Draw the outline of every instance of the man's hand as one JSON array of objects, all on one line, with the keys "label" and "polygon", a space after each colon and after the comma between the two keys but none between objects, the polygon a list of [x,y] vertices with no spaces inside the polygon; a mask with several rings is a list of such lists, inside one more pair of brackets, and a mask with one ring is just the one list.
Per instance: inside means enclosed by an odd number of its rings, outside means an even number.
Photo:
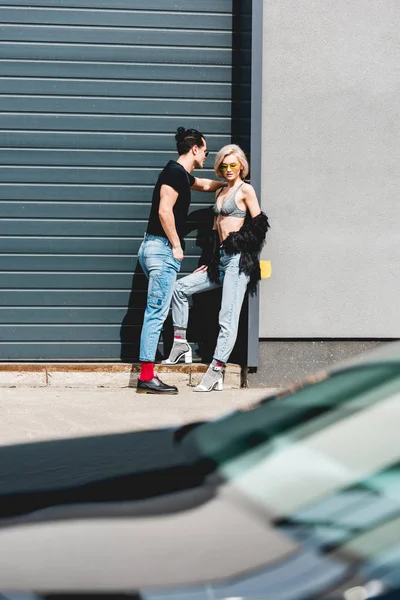
[{"label": "man's hand", "polygon": [[194,273],[201,272],[206,272],[208,270],[208,266],[204,265],[201,265],[201,266],[197,268],[194,272]]},{"label": "man's hand", "polygon": [[172,253],[175,259],[182,261],[184,257],[183,250],[181,246],[180,245],[178,246],[173,246],[172,249]]}]

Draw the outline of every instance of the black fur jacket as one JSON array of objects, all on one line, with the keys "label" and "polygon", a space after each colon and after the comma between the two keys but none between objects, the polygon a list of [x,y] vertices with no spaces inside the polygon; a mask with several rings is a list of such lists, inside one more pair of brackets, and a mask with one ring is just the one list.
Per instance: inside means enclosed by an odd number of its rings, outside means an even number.
[{"label": "black fur jacket", "polygon": [[259,255],[265,241],[266,234],[270,226],[267,217],[262,211],[259,215],[253,218],[247,217],[243,225],[239,231],[230,233],[221,245],[219,243],[219,236],[216,230],[209,231],[204,234],[200,244],[203,250],[199,264],[208,266],[208,273],[211,280],[220,283],[219,278],[219,248],[223,249],[229,254],[241,254],[239,265],[239,273],[243,272],[250,278],[249,285],[249,289],[250,293],[254,293],[258,282],[261,278],[260,273]]}]

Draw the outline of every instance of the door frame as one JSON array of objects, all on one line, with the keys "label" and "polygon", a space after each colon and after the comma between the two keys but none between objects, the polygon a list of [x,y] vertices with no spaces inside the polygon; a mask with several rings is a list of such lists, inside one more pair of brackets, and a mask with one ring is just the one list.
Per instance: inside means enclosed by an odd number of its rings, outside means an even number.
[{"label": "door frame", "polygon": [[[262,209],[261,186],[262,142],[262,97],[263,63],[263,0],[252,0],[252,33],[251,56],[251,127],[250,131],[251,139],[251,182],[259,199]],[[259,324],[260,294],[258,285],[254,296],[249,295],[248,306],[248,333],[247,366],[251,368],[257,368],[259,364]]]}]

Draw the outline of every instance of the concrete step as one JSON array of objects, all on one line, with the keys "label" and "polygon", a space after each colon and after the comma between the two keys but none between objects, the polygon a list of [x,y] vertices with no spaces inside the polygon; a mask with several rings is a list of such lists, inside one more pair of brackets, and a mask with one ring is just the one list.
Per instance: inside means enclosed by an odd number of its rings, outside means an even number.
[{"label": "concrete step", "polygon": [[[136,387],[137,380],[140,369],[140,364],[86,363],[0,363],[0,388],[29,387],[65,387],[72,388],[95,387],[115,388]],[[194,363],[189,365],[183,364],[170,366],[158,364],[155,369],[162,379],[172,385],[193,387],[199,384],[203,375],[209,366],[201,363]],[[241,387],[241,369],[239,365],[233,364],[227,364],[225,373],[224,389],[237,389]]]}]

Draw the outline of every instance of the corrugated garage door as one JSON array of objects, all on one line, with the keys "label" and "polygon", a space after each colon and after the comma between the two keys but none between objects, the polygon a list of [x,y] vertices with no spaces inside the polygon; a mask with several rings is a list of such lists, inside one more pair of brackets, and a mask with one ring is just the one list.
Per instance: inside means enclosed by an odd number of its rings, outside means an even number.
[{"label": "corrugated garage door", "polygon": [[[121,337],[131,346],[126,356],[134,359],[141,317],[134,314],[143,303],[143,286],[131,282],[149,210],[152,187],[161,168],[175,154],[173,133],[178,125],[197,127],[207,135],[209,146],[214,151],[232,139],[232,0],[10,0],[0,2],[0,86],[0,291],[0,360],[118,360],[121,356]],[[190,271],[195,265],[198,252],[193,239],[188,243],[184,271]],[[210,204],[212,197],[195,193],[194,200],[198,207]]]}]

